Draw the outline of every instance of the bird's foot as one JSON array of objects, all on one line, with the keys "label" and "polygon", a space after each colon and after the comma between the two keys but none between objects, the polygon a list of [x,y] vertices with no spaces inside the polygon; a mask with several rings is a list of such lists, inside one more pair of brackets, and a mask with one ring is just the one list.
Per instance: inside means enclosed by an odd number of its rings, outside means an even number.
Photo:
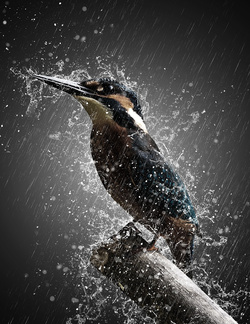
[{"label": "bird's foot", "polygon": [[146,248],[147,251],[159,251],[159,250],[155,245],[158,238],[158,235],[157,238],[155,238],[150,242]]},{"label": "bird's foot", "polygon": [[159,250],[155,245],[156,242],[158,238],[158,235],[156,239],[155,237],[151,242],[147,243],[149,242],[144,241],[144,244],[138,248],[137,248],[132,251],[135,254],[136,253],[149,251],[150,252],[158,252]]},{"label": "bird's foot", "polygon": [[156,251],[156,252],[160,250],[155,246],[153,246],[148,248],[147,247],[147,251]]},{"label": "bird's foot", "polygon": [[129,249],[129,254],[136,254],[140,252],[147,251],[158,251],[158,249],[155,245],[156,242],[159,237],[159,235],[155,235],[152,241],[148,243],[142,236],[142,235],[141,231],[137,228],[133,222],[130,222],[115,235],[114,235],[110,238],[114,241],[119,241],[124,242]]}]

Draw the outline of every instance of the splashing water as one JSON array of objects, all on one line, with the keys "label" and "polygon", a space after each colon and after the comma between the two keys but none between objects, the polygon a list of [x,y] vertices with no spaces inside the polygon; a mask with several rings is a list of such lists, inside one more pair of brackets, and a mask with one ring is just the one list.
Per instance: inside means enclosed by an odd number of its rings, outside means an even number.
[{"label": "splashing water", "polygon": [[[77,194],[73,198],[71,192],[71,214],[76,222],[84,222],[84,233],[88,240],[87,246],[80,246],[72,253],[71,260],[72,266],[78,274],[78,279],[77,287],[80,292],[78,298],[72,297],[72,303],[76,304],[75,315],[68,318],[67,324],[82,323],[89,321],[97,322],[105,316],[105,308],[109,309],[115,317],[127,324],[144,323],[154,323],[154,320],[149,317],[92,267],[89,261],[92,249],[118,231],[131,220],[130,216],[117,205],[108,195],[103,188],[96,171],[89,150],[90,123],[82,109],[73,111],[68,118],[68,123],[65,131],[52,131],[48,136],[53,142],[61,141],[68,143],[62,158],[70,154],[79,168],[77,172],[79,189],[83,193],[91,195],[91,205],[85,206],[85,211],[79,203]],[[221,248],[228,241],[224,231],[218,232],[216,237],[209,234],[209,229],[215,221],[215,215],[211,215],[210,207],[219,202],[219,197],[215,197],[213,189],[205,189],[202,196],[197,189],[202,173],[200,164],[202,159],[196,146],[196,155],[192,155],[176,145],[177,136],[183,136],[197,124],[202,123],[204,112],[197,111],[195,103],[196,95],[193,91],[193,83],[189,82],[187,89],[183,89],[178,93],[171,92],[169,88],[170,98],[169,109],[160,116],[152,115],[158,108],[150,109],[147,97],[147,87],[138,89],[137,82],[132,81],[126,75],[125,68],[109,62],[97,56],[96,61],[97,77],[110,77],[119,81],[139,94],[145,120],[147,126],[163,153],[182,177],[190,193],[200,221],[203,233],[203,239],[197,239],[197,250],[194,265],[196,276],[195,280],[200,287],[217,301],[225,310],[237,313],[237,298],[245,292],[226,293],[219,283],[210,279],[207,267],[211,259],[211,249]],[[32,70],[25,74],[16,71],[12,71],[24,80],[25,94],[29,96],[30,101],[26,111],[27,115],[39,119],[42,113],[41,107],[44,100],[55,103],[66,95],[66,94],[31,78]],[[71,80],[78,81],[92,78],[87,69],[78,69],[73,71],[68,75],[63,74],[64,65],[61,61],[56,64],[58,70],[47,74]],[[160,239],[159,246],[169,257],[168,250]],[[41,73],[46,75],[45,70]]]}]

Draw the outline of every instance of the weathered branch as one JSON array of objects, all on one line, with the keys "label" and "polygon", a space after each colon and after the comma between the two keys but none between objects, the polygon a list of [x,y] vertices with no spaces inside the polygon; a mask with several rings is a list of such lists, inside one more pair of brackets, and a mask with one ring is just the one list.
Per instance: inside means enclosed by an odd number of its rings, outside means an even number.
[{"label": "weathered branch", "polygon": [[176,266],[164,256],[157,252],[150,252],[142,248],[147,246],[147,242],[140,236],[137,229],[130,223],[117,235],[112,237],[109,242],[94,250],[91,259],[91,263],[103,274],[109,278],[122,289],[124,293],[128,296],[141,307],[145,309],[151,317],[156,318],[159,324],[168,324],[172,323],[181,324],[189,323],[196,324],[234,324],[237,322],[224,311],[213,301],[188,277]]}]

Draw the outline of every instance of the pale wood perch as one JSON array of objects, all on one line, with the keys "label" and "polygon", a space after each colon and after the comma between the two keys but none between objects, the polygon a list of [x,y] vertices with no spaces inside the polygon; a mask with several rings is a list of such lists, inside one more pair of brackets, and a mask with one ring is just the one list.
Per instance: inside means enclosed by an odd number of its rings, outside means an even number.
[{"label": "pale wood perch", "polygon": [[150,252],[142,248],[148,244],[139,234],[133,224],[129,223],[124,229],[110,239],[110,242],[103,244],[92,252],[91,262],[99,271],[122,289],[122,291],[141,307],[147,311],[148,315],[156,319],[157,323],[162,324],[169,324],[173,323],[180,324],[238,324],[235,320],[223,310],[211,299],[188,277],[174,264],[164,256],[157,252]]}]

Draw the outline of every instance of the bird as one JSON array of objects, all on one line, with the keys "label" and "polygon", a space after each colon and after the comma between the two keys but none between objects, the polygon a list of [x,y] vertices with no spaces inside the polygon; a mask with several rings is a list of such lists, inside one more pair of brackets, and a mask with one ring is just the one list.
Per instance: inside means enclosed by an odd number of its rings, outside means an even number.
[{"label": "bird", "polygon": [[154,234],[154,238],[148,245],[148,250],[155,250],[155,244],[159,237],[164,237],[170,249],[175,263],[184,271],[190,268],[193,256],[195,235],[199,235],[199,225],[195,210],[183,181],[160,151],[159,147],[147,131],[142,112],[142,108],[135,92],[123,84],[109,77],[90,79],[78,82],[52,76],[33,74],[34,78],[71,95],[80,103],[88,114],[92,122],[92,128],[90,138],[91,153],[99,176],[106,190],[119,205],[132,216],[134,223],[139,222]]}]

